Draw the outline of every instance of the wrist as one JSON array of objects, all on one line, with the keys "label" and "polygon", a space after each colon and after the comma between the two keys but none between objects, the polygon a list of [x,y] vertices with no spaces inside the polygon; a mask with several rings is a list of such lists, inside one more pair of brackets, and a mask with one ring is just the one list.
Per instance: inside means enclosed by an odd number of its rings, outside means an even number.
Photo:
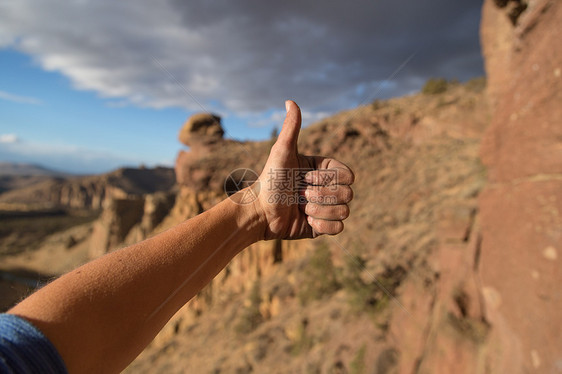
[{"label": "wrist", "polygon": [[263,209],[260,204],[258,197],[258,191],[255,191],[254,186],[251,186],[235,193],[228,198],[229,204],[234,207],[236,220],[238,229],[249,239],[246,246],[262,240],[264,239],[267,223]]},{"label": "wrist", "polygon": [[268,225],[265,213],[263,208],[258,197],[256,195],[256,199],[250,204],[254,213],[254,216],[256,220],[256,228],[258,236],[258,241],[266,240],[266,233]]}]

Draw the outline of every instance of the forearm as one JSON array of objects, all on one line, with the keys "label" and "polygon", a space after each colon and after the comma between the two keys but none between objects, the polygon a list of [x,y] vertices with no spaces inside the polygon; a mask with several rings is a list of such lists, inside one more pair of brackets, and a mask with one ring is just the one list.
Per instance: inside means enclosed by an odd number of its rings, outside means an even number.
[{"label": "forearm", "polygon": [[227,199],[210,210],[150,239],[112,253],[79,268],[53,282],[16,306],[10,312],[31,320],[51,339],[65,360],[70,371],[84,371],[109,372],[121,370],[148,344],[173,314],[211,280],[239,251],[263,237],[263,228],[252,205],[238,205]]}]

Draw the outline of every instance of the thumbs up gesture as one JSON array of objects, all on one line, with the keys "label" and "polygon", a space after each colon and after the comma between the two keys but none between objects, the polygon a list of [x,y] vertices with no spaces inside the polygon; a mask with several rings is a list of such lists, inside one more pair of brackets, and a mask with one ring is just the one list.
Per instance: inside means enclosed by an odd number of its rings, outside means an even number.
[{"label": "thumbs up gesture", "polygon": [[263,239],[291,239],[312,238],[323,234],[334,235],[339,233],[344,229],[343,220],[349,216],[348,204],[354,196],[350,186],[354,180],[354,174],[347,166],[336,160],[320,156],[306,156],[299,154],[297,144],[301,123],[301,110],[294,101],[286,101],[287,114],[281,131],[276,142],[273,146],[263,171],[254,187],[257,198],[253,203],[265,228]]}]

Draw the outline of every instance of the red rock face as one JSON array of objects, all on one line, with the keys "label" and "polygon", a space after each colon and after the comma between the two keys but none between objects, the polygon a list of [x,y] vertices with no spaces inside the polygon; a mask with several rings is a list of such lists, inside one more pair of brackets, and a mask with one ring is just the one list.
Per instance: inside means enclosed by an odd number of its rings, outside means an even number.
[{"label": "red rock face", "polygon": [[562,301],[560,265],[562,250],[562,51],[559,47],[562,36],[562,2],[542,0],[529,1],[527,10],[519,17],[515,26],[506,21],[506,10],[498,8],[494,1],[485,1],[482,25],[482,40],[490,86],[489,94],[496,108],[491,123],[483,140],[481,156],[488,169],[489,184],[480,197],[482,236],[480,268],[487,320],[492,326],[488,364],[492,372],[538,372],[553,373],[562,371]]}]

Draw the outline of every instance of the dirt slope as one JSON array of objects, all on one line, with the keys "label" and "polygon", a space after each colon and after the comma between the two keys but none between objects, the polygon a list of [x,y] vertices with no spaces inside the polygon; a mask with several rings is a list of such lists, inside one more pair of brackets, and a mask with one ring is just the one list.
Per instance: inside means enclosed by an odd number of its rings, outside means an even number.
[{"label": "dirt slope", "polygon": [[[456,341],[458,350],[475,351],[488,332],[487,324],[466,302],[474,304],[472,284],[465,284],[467,269],[473,269],[477,197],[485,182],[485,171],[478,159],[480,139],[489,118],[482,82],[475,81],[466,86],[451,84],[446,92],[437,95],[423,94],[377,103],[338,114],[304,130],[299,145],[303,153],[330,154],[349,164],[356,172],[355,198],[344,233],[336,237],[311,241],[259,243],[241,254],[198,297],[176,315],[155,341],[129,368],[130,372],[272,373],[329,372],[411,372],[434,359],[427,350],[447,347]],[[194,192],[188,181],[181,190],[167,225],[203,210],[210,195]],[[222,161],[213,167],[213,176],[200,179],[211,180],[221,173],[227,175],[229,163]],[[181,156],[178,162],[197,165],[198,155]],[[450,337],[429,344],[430,335],[445,333]],[[243,151],[233,150],[240,164],[244,165]],[[453,246],[456,256],[443,255]],[[249,145],[251,152],[262,147]],[[226,147],[242,147],[232,143]]]}]

